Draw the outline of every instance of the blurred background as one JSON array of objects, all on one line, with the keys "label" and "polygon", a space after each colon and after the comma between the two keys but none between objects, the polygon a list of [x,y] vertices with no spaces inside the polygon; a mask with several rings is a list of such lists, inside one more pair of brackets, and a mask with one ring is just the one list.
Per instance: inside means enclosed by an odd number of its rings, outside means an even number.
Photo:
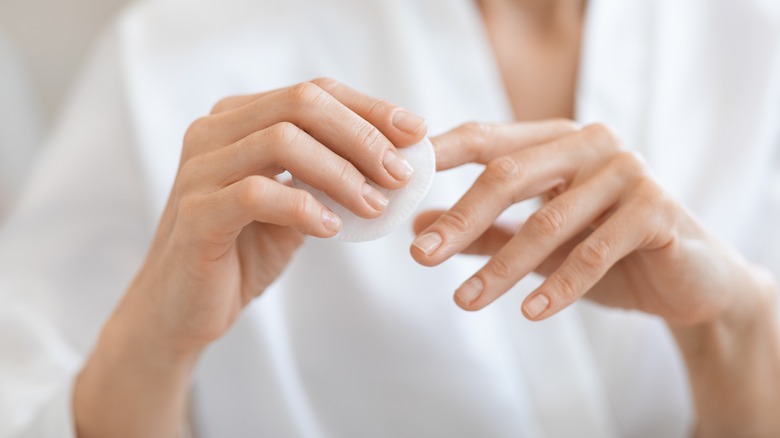
[{"label": "blurred background", "polygon": [[30,165],[56,118],[59,109],[67,97],[68,90],[95,41],[115,16],[131,0],[0,0],[0,223],[4,218],[22,187]]}]

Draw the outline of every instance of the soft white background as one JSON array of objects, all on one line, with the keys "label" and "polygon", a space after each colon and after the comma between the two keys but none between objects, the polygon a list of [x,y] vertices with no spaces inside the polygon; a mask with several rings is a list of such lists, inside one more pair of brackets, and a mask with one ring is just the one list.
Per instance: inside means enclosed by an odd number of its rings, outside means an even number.
[{"label": "soft white background", "polygon": [[56,114],[67,94],[68,88],[98,35],[121,8],[132,0],[0,0],[0,222],[9,210],[14,199],[23,186],[27,171],[49,128],[56,118]]},{"label": "soft white background", "polygon": [[48,122],[52,119],[60,102],[77,70],[87,53],[95,37],[121,7],[130,2],[129,0],[0,0],[0,32],[14,48],[24,64],[32,86],[41,104],[43,118]]}]

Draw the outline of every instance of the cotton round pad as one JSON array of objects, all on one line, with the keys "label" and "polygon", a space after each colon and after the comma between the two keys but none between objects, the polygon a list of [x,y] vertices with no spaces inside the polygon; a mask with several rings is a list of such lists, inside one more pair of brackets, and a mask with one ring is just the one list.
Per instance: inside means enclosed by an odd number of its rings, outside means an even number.
[{"label": "cotton round pad", "polygon": [[349,242],[358,242],[374,240],[389,233],[408,218],[413,213],[430,189],[435,173],[435,155],[431,142],[426,138],[420,142],[407,148],[398,148],[399,153],[407,160],[413,169],[413,173],[409,182],[401,188],[396,190],[389,190],[379,186],[369,180],[368,183],[388,197],[389,203],[382,215],[374,219],[365,219],[355,215],[344,207],[334,201],[325,193],[312,187],[293,177],[293,185],[308,192],[342,218],[343,222],[342,228],[335,237],[341,240]]}]

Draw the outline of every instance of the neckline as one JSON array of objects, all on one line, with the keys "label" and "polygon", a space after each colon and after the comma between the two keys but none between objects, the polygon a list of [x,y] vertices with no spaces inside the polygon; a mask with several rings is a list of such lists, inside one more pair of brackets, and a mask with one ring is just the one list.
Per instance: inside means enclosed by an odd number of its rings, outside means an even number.
[{"label": "neckline", "polygon": [[[485,68],[488,73],[491,86],[491,91],[495,96],[495,101],[500,103],[500,111],[505,122],[517,122],[514,112],[500,68],[498,61],[480,10],[475,0],[463,0],[461,3],[466,17],[473,31],[472,35],[481,50]],[[582,35],[580,40],[579,55],[574,93],[573,120],[580,120],[585,109],[582,103],[585,93],[582,92],[586,79],[585,71],[590,67],[589,58],[592,23],[596,0],[588,0],[586,4],[583,19]]]}]

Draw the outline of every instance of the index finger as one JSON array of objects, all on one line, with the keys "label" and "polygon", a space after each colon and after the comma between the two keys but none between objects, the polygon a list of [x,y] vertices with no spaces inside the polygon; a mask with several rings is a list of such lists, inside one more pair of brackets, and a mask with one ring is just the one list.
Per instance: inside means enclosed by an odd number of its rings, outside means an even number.
[{"label": "index finger", "polygon": [[397,147],[403,147],[412,145],[421,141],[427,132],[427,124],[425,119],[385,100],[368,95],[330,78],[319,78],[311,81],[326,91],[337,100],[360,116],[378,129]]},{"label": "index finger", "polygon": [[517,150],[547,142],[559,137],[579,131],[582,127],[576,122],[565,119],[549,119],[549,120],[508,124],[493,124],[474,122],[463,124],[448,132],[431,138],[436,155],[437,170],[445,170],[468,163],[474,163],[485,164],[497,157],[508,154]]},{"label": "index finger", "polygon": [[[212,128],[216,125],[219,129],[211,129],[209,144],[233,143],[253,133],[278,123],[291,122],[332,150],[355,165],[362,173],[379,185],[392,190],[405,185],[413,170],[408,163],[397,151],[396,147],[380,129],[313,82],[305,82],[286,89],[264,94],[257,99],[241,107],[212,115],[209,124]],[[402,136],[394,125],[408,123],[408,114],[391,104],[377,99],[369,100],[364,96],[356,96],[354,90],[342,89],[338,92],[352,97],[349,103],[356,107],[375,123],[385,125],[384,130],[390,132],[395,130],[394,135],[397,139]],[[406,141],[413,141],[425,135],[425,127],[417,128],[417,135],[406,134]],[[400,113],[406,120],[399,122],[398,117]]]},{"label": "index finger", "polygon": [[[397,147],[404,147],[419,143],[427,132],[427,124],[425,119],[383,99],[374,97],[359,91],[331,78],[321,77],[310,81],[324,90],[345,106],[374,126]],[[210,114],[219,114],[245,106],[269,94],[280,91],[276,89],[260,93],[231,96],[221,99],[213,108]]]}]

